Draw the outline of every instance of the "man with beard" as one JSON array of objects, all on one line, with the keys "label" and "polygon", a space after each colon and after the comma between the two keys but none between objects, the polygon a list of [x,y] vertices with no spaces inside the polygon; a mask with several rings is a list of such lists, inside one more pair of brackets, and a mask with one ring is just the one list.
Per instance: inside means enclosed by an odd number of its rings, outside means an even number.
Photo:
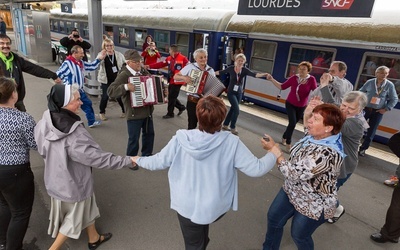
[{"label": "man with beard", "polygon": [[5,34],[0,34],[0,67],[5,77],[14,79],[17,85],[18,99],[14,106],[19,110],[25,112],[26,110],[23,100],[26,92],[24,79],[23,72],[25,72],[38,77],[45,78],[51,78],[57,83],[61,83],[61,79],[53,72],[31,62],[19,56],[11,51],[11,38]]}]

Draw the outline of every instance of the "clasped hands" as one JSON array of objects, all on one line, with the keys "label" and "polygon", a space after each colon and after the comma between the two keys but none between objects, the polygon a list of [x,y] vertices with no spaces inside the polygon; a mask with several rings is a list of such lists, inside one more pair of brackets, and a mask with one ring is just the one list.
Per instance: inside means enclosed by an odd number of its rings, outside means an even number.
[{"label": "clasped hands", "polygon": [[264,134],[264,135],[261,139],[261,143],[264,149],[271,153],[272,153],[276,156],[277,160],[277,164],[279,161],[281,157],[283,160],[283,154],[279,146],[272,138],[272,137],[266,134]]}]

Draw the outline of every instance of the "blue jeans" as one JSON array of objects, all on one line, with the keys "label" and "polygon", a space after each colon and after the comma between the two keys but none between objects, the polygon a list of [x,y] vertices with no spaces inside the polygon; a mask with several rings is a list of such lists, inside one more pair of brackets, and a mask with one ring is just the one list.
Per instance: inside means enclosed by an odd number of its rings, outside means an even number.
[{"label": "blue jeans", "polygon": [[139,142],[140,134],[142,131],[142,145],[141,156],[148,156],[152,155],[153,148],[154,144],[154,139],[155,135],[152,117],[147,117],[149,118],[134,120],[127,120],[128,136],[128,143],[126,152],[127,156],[137,156],[139,149]]},{"label": "blue jeans", "polygon": [[377,111],[377,110],[366,107],[364,110],[365,112],[364,116],[366,120],[369,120],[368,123],[370,127],[368,129],[363,142],[360,148],[360,150],[367,150],[375,135],[377,129],[384,115],[378,112]]},{"label": "blue jeans", "polygon": [[306,107],[298,107],[293,105],[286,101],[285,104],[286,109],[289,122],[289,123],[282,137],[284,139],[286,139],[286,143],[289,144],[291,144],[291,139],[296,125],[299,120],[303,118],[303,114]]},{"label": "blue jeans", "polygon": [[263,250],[279,249],[283,233],[283,228],[288,220],[293,217],[291,228],[291,235],[296,245],[299,250],[310,250],[314,249],[314,245],[312,237],[313,232],[322,224],[325,222],[323,213],[319,219],[319,220],[312,219],[299,213],[290,202],[287,195],[281,188],[271,205],[268,212],[268,222],[267,231],[263,245]]},{"label": "blue jeans", "polygon": [[236,92],[230,92],[226,95],[228,96],[229,103],[230,101],[231,106],[224,122],[223,125],[228,126],[230,123],[230,128],[235,129],[237,120],[239,113],[239,104],[241,100],[242,96],[242,93]]},{"label": "blue jeans", "polygon": [[84,91],[85,90],[80,89],[79,91],[80,93],[80,97],[83,104],[82,103],[81,108],[84,112],[88,121],[88,125],[90,126],[91,125],[95,122],[95,118],[94,111],[92,107],[92,102],[88,97]]}]

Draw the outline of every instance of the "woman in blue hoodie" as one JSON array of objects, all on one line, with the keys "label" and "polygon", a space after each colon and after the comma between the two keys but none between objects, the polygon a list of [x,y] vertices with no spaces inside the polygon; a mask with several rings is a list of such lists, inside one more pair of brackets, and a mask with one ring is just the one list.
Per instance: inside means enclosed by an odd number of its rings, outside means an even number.
[{"label": "woman in blue hoodie", "polygon": [[160,170],[169,168],[169,178],[171,201],[171,208],[177,211],[186,249],[206,249],[209,240],[208,236],[209,224],[219,219],[230,209],[237,210],[238,206],[238,184],[237,169],[249,176],[256,177],[264,175],[274,167],[276,160],[282,153],[274,143],[261,139],[262,147],[269,151],[266,155],[259,159],[242,143],[238,137],[227,131],[220,131],[227,111],[226,107],[222,100],[214,96],[209,96],[199,100],[196,108],[196,112],[199,123],[199,129],[187,130],[178,130],[176,134],[160,152],[150,157],[134,157],[133,159],[139,166],[151,170]]}]

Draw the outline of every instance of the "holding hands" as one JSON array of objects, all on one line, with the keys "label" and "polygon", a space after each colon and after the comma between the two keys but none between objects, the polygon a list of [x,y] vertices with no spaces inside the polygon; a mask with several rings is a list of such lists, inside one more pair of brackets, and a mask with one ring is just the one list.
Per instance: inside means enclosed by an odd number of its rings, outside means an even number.
[{"label": "holding hands", "polygon": [[264,149],[272,153],[276,156],[277,160],[282,157],[283,159],[283,155],[281,150],[279,146],[272,138],[272,137],[266,134],[264,134],[264,135],[261,139],[261,143]]},{"label": "holding hands", "polygon": [[103,60],[106,56],[107,55],[106,50],[103,50],[99,52],[96,58],[96,59]]},{"label": "holding hands", "polygon": [[329,83],[333,81],[333,79],[332,75],[328,73],[325,73],[321,76],[320,81],[320,86],[323,87],[327,86]]}]

